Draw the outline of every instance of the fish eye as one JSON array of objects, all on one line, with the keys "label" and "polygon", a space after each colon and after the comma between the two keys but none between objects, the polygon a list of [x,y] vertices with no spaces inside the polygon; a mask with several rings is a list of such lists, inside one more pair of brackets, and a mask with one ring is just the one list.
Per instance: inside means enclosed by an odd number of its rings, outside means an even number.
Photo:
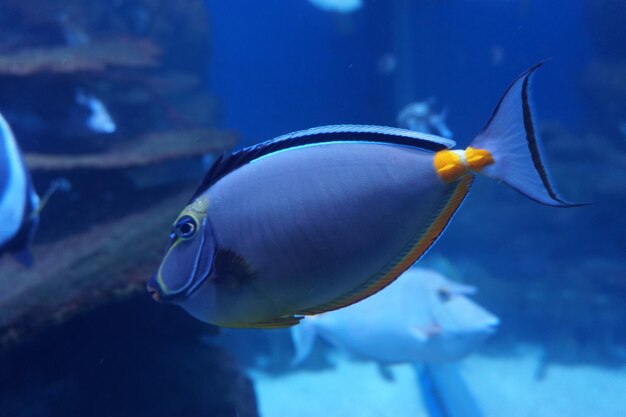
[{"label": "fish eye", "polygon": [[190,216],[184,216],[178,220],[174,227],[174,232],[177,237],[184,239],[188,239],[194,236],[197,230],[197,224],[195,219]]}]

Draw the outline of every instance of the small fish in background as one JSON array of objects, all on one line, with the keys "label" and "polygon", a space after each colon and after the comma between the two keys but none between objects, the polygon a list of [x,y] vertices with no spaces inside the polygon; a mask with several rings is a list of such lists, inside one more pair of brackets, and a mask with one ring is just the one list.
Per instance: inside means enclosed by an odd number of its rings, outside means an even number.
[{"label": "small fish in background", "polygon": [[61,28],[63,36],[67,45],[70,46],[80,46],[89,44],[91,40],[90,36],[81,28],[72,21],[67,13],[63,12],[57,15],[57,20]]},{"label": "small fish in background", "polygon": [[94,132],[102,134],[110,134],[115,132],[117,128],[116,124],[105,105],[101,100],[94,95],[79,88],[76,90],[75,99],[78,104],[85,107],[89,112],[86,122],[87,127]]},{"label": "small fish in background", "polygon": [[466,297],[475,292],[475,288],[453,282],[437,272],[417,267],[412,267],[384,290],[360,302],[338,310],[306,318],[300,325],[291,328],[296,354],[292,363],[298,364],[310,355],[317,335],[331,344],[352,354],[384,364],[438,362],[455,361],[474,351],[486,337],[492,334],[499,323],[498,318]]},{"label": "small fish in background", "polygon": [[60,178],[52,182],[41,199],[37,194],[12,131],[4,116],[0,113],[0,251],[0,255],[8,252],[13,254],[19,262],[26,266],[31,266],[33,262],[29,249],[34,238],[39,222],[39,215],[53,194],[57,191],[68,192],[71,188],[71,184],[66,178]]},{"label": "small fish in background", "polygon": [[332,12],[341,13],[345,14],[354,12],[361,8],[363,4],[363,0],[309,0],[309,2],[320,9],[328,12]]},{"label": "small fish in background", "polygon": [[415,131],[434,134],[445,138],[452,139],[453,135],[452,131],[448,128],[445,122],[448,112],[447,108],[440,112],[436,112],[433,108],[436,98],[429,98],[428,100],[419,102],[414,102],[407,105],[401,110],[397,118],[398,125],[403,128]]},{"label": "small fish in background", "polygon": [[40,200],[35,190],[29,173],[25,166],[23,159],[12,131],[4,116],[0,114],[0,248],[0,254],[8,252],[13,254],[22,264],[29,266],[33,263],[29,250],[39,222],[39,214]]},{"label": "small fish in background", "polygon": [[323,338],[332,345],[355,356],[377,362],[384,378],[393,380],[393,373],[386,365],[408,363],[414,366],[425,407],[432,416],[481,416],[480,408],[465,383],[454,362],[475,351],[485,339],[493,333],[499,324],[500,319],[466,297],[475,292],[475,288],[453,282],[437,272],[413,266],[385,289],[365,300],[342,309],[306,318],[300,325],[290,328],[295,349],[293,365],[301,363],[312,351],[317,337]]},{"label": "small fish in background", "polygon": [[539,63],[523,73],[507,89],[485,127],[465,150],[450,150],[456,143],[441,137],[392,127],[352,125],[325,126],[288,134],[217,159],[186,206],[175,220],[169,233],[170,240],[157,273],[147,282],[147,288],[155,300],[177,304],[197,319],[223,327],[278,328],[296,325],[305,317],[348,306],[367,298],[390,284],[421,257],[439,237],[465,198],[477,172],[507,184],[532,200],[553,207],[579,207],[560,198],[548,178],[540,153],[530,105],[529,82]]},{"label": "small fish in background", "polygon": [[624,139],[626,139],[626,122],[620,122],[618,126],[618,128]]}]

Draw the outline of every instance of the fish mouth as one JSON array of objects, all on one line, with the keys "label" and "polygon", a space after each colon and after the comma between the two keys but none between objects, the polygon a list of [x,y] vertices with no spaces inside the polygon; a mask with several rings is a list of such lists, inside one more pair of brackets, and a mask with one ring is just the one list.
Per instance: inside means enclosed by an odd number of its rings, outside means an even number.
[{"label": "fish mouth", "polygon": [[149,294],[150,294],[154,301],[160,302],[164,302],[164,296],[157,282],[156,277],[157,276],[153,276],[146,284],[146,288]]},{"label": "fish mouth", "polygon": [[174,302],[179,299],[183,299],[195,293],[202,284],[208,279],[212,271],[208,271],[204,276],[198,279],[192,284],[185,289],[181,291],[169,294],[164,291],[158,281],[157,274],[153,275],[146,284],[146,289],[155,302],[168,303]]},{"label": "fish mouth", "polygon": [[154,301],[160,302],[162,300],[158,291],[152,288],[148,288],[148,292],[149,292]]},{"label": "fish mouth", "polygon": [[[203,232],[198,238],[191,240],[173,240],[168,247],[158,270],[148,281],[146,285],[147,291],[151,294],[153,299],[159,302],[180,302],[195,292],[209,277],[213,268],[214,250],[206,250],[206,237]],[[205,226],[206,219],[201,226]]]},{"label": "fish mouth", "polygon": [[167,303],[171,302],[177,298],[185,295],[184,292],[180,292],[171,294],[166,293],[162,288],[158,281],[156,273],[146,284],[146,289],[153,299],[155,301],[162,303]]}]

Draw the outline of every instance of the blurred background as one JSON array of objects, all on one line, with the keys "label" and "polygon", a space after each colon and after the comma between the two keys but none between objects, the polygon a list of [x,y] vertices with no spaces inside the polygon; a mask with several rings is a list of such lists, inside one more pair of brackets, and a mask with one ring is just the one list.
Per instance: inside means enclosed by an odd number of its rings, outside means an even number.
[{"label": "blurred background", "polygon": [[[399,370],[393,396],[367,394],[391,383],[377,374],[333,364],[331,347],[322,345],[315,358],[300,367],[289,366],[293,353],[289,331],[228,331],[197,322],[175,307],[153,303],[143,285],[157,268],[172,223],[216,155],[308,127],[332,124],[409,125],[407,117],[423,129],[454,138],[462,149],[485,124],[504,89],[518,74],[539,61],[549,60],[534,78],[532,100],[550,174],[566,199],[594,203],[583,208],[555,209],[535,204],[510,189],[480,178],[445,234],[420,263],[479,289],[473,299],[501,319],[499,329],[464,365],[464,377],[485,415],[625,416],[626,365],[626,222],[622,206],[626,199],[626,6],[620,0],[573,0],[566,3],[535,0],[229,0],[162,1],[0,0],[0,110],[11,126],[39,194],[60,177],[68,180],[71,190],[54,195],[43,212],[33,248],[34,266],[27,269],[5,253],[0,265],[0,416],[197,416],[352,415],[319,389],[323,384],[354,389],[345,398],[362,398],[363,415],[419,415],[422,409],[416,381]],[[293,392],[292,409],[278,400]],[[308,415],[302,402],[319,404]]]}]

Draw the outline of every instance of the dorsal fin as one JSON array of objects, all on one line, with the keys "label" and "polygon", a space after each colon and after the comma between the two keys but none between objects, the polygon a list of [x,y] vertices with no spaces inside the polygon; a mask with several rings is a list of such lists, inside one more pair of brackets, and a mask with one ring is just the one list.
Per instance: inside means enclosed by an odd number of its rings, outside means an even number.
[{"label": "dorsal fin", "polygon": [[301,146],[331,142],[368,142],[393,144],[429,150],[434,152],[453,147],[456,143],[451,140],[428,134],[397,128],[380,126],[358,125],[332,125],[313,128],[284,135],[271,140],[236,151],[229,155],[222,155],[216,160],[206,174],[190,201],[194,200],[216,182],[227,174],[252,161],[275,152]]}]

